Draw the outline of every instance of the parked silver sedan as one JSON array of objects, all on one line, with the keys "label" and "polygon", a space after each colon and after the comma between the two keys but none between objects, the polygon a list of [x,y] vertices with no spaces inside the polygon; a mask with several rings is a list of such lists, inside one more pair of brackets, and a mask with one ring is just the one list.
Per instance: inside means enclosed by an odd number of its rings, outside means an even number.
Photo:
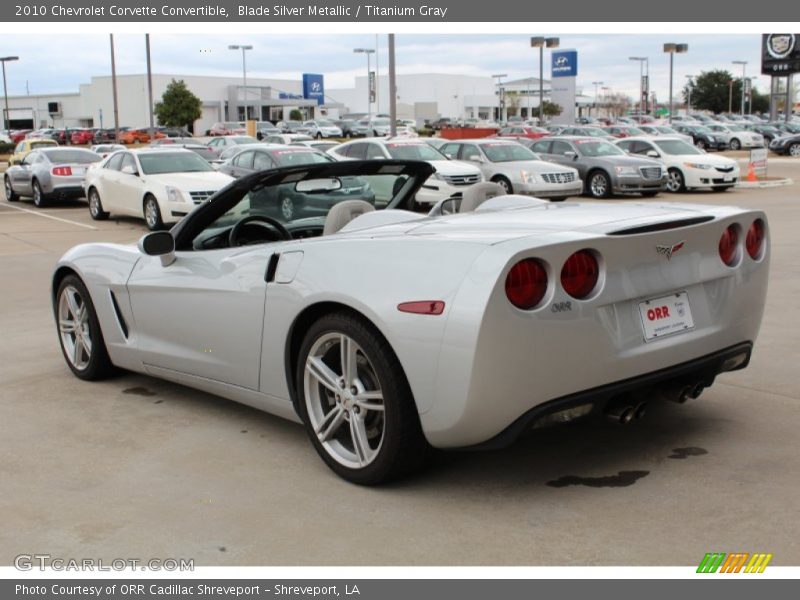
[{"label": "parked silver sedan", "polygon": [[31,196],[36,207],[42,207],[54,199],[70,199],[84,197],[83,181],[87,169],[94,163],[100,162],[101,158],[99,154],[84,149],[57,147],[48,147],[35,150],[27,155],[21,162],[8,168],[4,177],[5,194],[8,201],[16,201],[22,196]]},{"label": "parked silver sedan", "polygon": [[570,196],[579,196],[582,192],[582,183],[577,169],[542,160],[538,155],[516,141],[502,140],[495,138],[483,138],[479,139],[452,141],[443,145],[440,150],[447,158],[476,163],[486,180],[498,183],[509,193],[529,195],[559,201],[563,200]]}]

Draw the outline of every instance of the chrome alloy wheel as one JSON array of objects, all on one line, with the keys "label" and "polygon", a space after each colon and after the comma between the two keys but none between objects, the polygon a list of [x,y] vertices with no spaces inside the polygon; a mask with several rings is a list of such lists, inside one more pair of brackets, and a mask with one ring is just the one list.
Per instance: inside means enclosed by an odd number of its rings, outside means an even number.
[{"label": "chrome alloy wheel", "polygon": [[99,195],[96,190],[92,188],[89,193],[89,205],[90,213],[93,218],[97,219],[101,212]]},{"label": "chrome alloy wheel", "polygon": [[286,221],[290,221],[293,219],[295,210],[294,209],[294,203],[291,197],[285,197],[281,202],[281,213],[283,217]]},{"label": "chrome alloy wheel", "polygon": [[681,173],[676,169],[672,169],[668,171],[667,190],[670,192],[676,193],[682,190],[683,184],[683,179]]},{"label": "chrome alloy wheel", "polygon": [[607,193],[607,180],[606,176],[600,173],[596,173],[591,179],[590,186],[593,197],[604,197]]},{"label": "chrome alloy wheel", "polygon": [[145,203],[145,217],[147,224],[150,229],[156,228],[159,222],[159,210],[158,205],[156,200],[152,198],[148,198]]},{"label": "chrome alloy wheel", "polygon": [[324,449],[337,462],[349,468],[362,468],[373,462],[380,452],[385,432],[384,407],[383,395],[375,369],[361,347],[351,337],[339,332],[330,332],[318,338],[310,349],[304,370],[304,388],[307,413],[312,427]]},{"label": "chrome alloy wheel", "polygon": [[91,359],[92,351],[92,340],[89,322],[89,310],[79,291],[74,286],[66,286],[61,293],[58,305],[58,322],[59,332],[66,356],[75,369],[82,370],[87,368]]}]

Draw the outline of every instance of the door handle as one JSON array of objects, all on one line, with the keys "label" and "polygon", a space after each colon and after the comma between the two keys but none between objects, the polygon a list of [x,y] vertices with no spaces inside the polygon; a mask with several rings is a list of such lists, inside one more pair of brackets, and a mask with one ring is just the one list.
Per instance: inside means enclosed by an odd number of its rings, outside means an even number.
[{"label": "door handle", "polygon": [[275,275],[277,270],[278,264],[280,257],[280,253],[275,253],[270,256],[266,270],[265,275],[265,281],[268,283],[274,281]]}]

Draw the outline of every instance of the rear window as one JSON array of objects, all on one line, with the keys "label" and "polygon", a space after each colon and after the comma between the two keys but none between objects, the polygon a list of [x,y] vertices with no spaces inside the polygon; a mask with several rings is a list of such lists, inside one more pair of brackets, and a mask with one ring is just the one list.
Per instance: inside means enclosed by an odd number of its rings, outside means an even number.
[{"label": "rear window", "polygon": [[421,160],[425,161],[438,160],[446,160],[446,158],[437,150],[428,144],[422,143],[417,144],[401,143],[394,144],[390,143],[385,146],[392,158],[400,160]]},{"label": "rear window", "polygon": [[290,150],[276,150],[271,153],[273,157],[280,166],[291,166],[296,165],[333,162],[333,159],[325,155],[310,149],[308,150],[294,149]]},{"label": "rear window", "polygon": [[186,172],[205,172],[213,170],[209,163],[197,155],[191,152],[181,152],[179,153],[158,151],[151,153],[139,155],[139,160],[144,174],[156,174]]},{"label": "rear window", "polygon": [[101,160],[101,157],[97,154],[93,152],[84,150],[76,150],[56,150],[48,151],[45,153],[49,160],[54,163],[78,163],[87,164],[97,162]]}]

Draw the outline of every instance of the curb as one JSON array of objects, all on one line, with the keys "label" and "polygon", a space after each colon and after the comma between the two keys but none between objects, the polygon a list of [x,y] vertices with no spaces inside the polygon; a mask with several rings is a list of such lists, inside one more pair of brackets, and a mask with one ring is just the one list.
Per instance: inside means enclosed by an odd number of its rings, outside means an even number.
[{"label": "curb", "polygon": [[741,181],[737,184],[736,188],[747,189],[757,189],[781,187],[784,186],[791,185],[795,182],[790,178],[783,179],[770,181],[756,181],[758,182]]}]

